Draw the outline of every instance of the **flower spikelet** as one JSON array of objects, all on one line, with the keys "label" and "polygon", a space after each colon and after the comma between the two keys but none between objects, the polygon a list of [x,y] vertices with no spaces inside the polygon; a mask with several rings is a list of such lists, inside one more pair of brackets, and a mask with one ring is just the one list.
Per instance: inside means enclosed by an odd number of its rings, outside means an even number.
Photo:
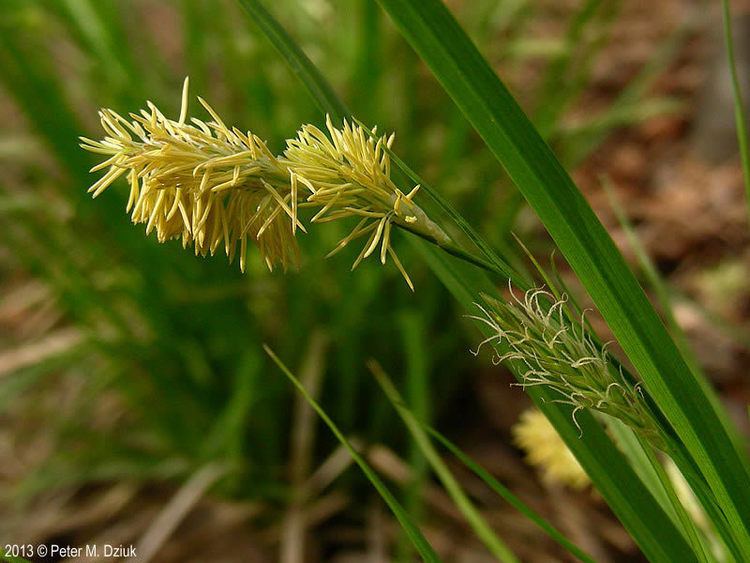
[{"label": "flower spikelet", "polygon": [[154,230],[160,242],[180,237],[184,246],[193,244],[197,255],[213,254],[221,245],[231,261],[239,250],[240,267],[244,272],[248,238],[254,239],[269,269],[277,262],[285,267],[297,260],[298,252],[293,232],[300,225],[296,213],[297,206],[288,179],[289,172],[274,156],[258,136],[227,127],[215,111],[202,99],[198,98],[212,119],[206,122],[193,118],[187,123],[188,99],[188,83],[186,79],[183,91],[181,112],[178,120],[169,119],[151,102],[138,114],[130,114],[130,121],[109,109],[100,110],[99,116],[106,135],[101,142],[81,137],[83,149],[108,157],[90,171],[108,170],[88,191],[96,198],[121,175],[126,175],[130,185],[130,195],[126,207],[134,223],[145,223],[147,234]]},{"label": "flower spikelet", "polygon": [[345,121],[339,130],[327,118],[327,134],[312,125],[304,125],[280,157],[271,153],[263,139],[227,125],[203,98],[198,99],[212,119],[206,121],[188,117],[188,82],[186,78],[178,120],[167,118],[152,102],[147,102],[147,108],[126,118],[107,108],[98,113],[105,136],[101,141],[81,137],[81,147],[105,158],[90,171],[106,170],[103,176],[88,189],[96,198],[121,176],[127,177],[131,189],[126,208],[133,222],[145,224],[147,235],[154,230],[159,242],[180,238],[184,246],[192,245],[198,255],[214,254],[221,246],[231,261],[239,253],[240,267],[244,272],[248,240],[254,241],[270,270],[277,262],[285,266],[298,263],[299,253],[295,237],[297,229],[307,231],[297,216],[301,207],[316,209],[310,222],[326,222],[352,216],[361,218],[353,231],[340,242],[329,256],[359,237],[369,237],[352,268],[378,250],[382,264],[389,255],[412,289],[413,285],[391,245],[391,231],[394,224],[440,244],[448,244],[449,238],[414,201],[419,185],[405,194],[391,181],[389,149],[394,137],[377,137],[371,132]]},{"label": "flower spikelet", "polygon": [[542,469],[544,478],[547,482],[567,485],[575,489],[582,489],[590,483],[589,478],[577,460],[553,426],[542,412],[532,407],[523,412],[518,421],[511,429],[515,443],[526,452],[526,459],[528,463]]},{"label": "flower spikelet", "polygon": [[282,160],[289,167],[292,185],[303,185],[311,192],[304,204],[320,208],[310,222],[327,222],[353,216],[359,217],[360,221],[329,255],[335,254],[353,240],[366,236],[367,240],[351,269],[379,249],[380,260],[384,265],[389,254],[412,289],[412,284],[391,245],[391,227],[396,224],[441,243],[448,240],[447,236],[424,212],[413,200],[419,189],[418,184],[407,195],[397,188],[390,177],[390,159],[386,149],[393,145],[394,135],[375,138],[360,126],[344,121],[342,128],[336,128],[327,116],[327,134],[313,125],[303,125],[296,138],[288,141]]},{"label": "flower spikelet", "polygon": [[658,431],[646,404],[640,384],[631,384],[624,376],[620,368],[614,365],[605,346],[600,348],[595,343],[582,317],[580,323],[571,322],[565,295],[559,299],[544,289],[530,289],[520,300],[511,290],[511,299],[507,302],[486,298],[487,306],[477,305],[482,314],[472,317],[490,327],[492,333],[478,347],[491,343],[497,345],[493,363],[512,362],[520,369],[522,387],[543,386],[559,395],[559,402],[574,406],[573,416],[582,409],[590,409],[618,418],[648,439],[658,440]]}]

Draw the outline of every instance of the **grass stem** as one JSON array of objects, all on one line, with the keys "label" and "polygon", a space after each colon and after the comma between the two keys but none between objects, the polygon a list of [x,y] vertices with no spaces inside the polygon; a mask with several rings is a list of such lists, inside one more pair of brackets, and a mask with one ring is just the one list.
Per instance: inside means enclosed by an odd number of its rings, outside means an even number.
[{"label": "grass stem", "polygon": [[728,0],[722,0],[725,45],[731,78],[734,102],[734,110],[737,134],[743,173],[744,183],[749,216],[750,214],[750,156],[748,149],[747,117],[737,69],[731,21],[731,12]]}]

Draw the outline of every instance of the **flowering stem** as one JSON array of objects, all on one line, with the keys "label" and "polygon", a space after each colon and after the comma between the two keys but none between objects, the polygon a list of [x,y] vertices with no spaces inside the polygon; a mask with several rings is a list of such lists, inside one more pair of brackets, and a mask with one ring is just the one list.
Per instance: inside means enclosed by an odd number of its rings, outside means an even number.
[{"label": "flowering stem", "polygon": [[522,291],[529,288],[519,278],[518,274],[509,269],[503,268],[467,251],[451,242],[444,241],[440,241],[424,232],[411,228],[407,225],[399,223],[394,223],[399,227],[438,247],[447,253],[466,262],[505,279],[511,279]]}]

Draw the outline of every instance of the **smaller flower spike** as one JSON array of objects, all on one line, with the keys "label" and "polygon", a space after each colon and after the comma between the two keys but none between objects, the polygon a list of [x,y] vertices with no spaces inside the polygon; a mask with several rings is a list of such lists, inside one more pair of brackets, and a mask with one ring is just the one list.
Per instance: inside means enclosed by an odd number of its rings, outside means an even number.
[{"label": "smaller flower spike", "polygon": [[491,343],[506,349],[501,353],[497,351],[492,362],[511,362],[518,366],[521,374],[521,387],[543,386],[560,397],[556,401],[573,406],[573,420],[578,410],[591,409],[619,419],[651,441],[656,447],[660,445],[658,428],[649,410],[640,383],[632,384],[612,362],[606,348],[597,347],[583,320],[579,324],[570,322],[565,296],[558,300],[553,294],[543,289],[530,289],[520,300],[510,287],[511,299],[507,302],[485,297],[486,306],[476,304],[482,315],[469,317],[484,323],[490,330],[490,335],[478,347]]},{"label": "smaller flower spike", "polygon": [[334,254],[356,239],[367,236],[367,241],[353,264],[352,269],[379,248],[380,260],[384,265],[389,254],[412,290],[413,285],[391,245],[391,232],[393,223],[442,243],[448,241],[448,237],[440,227],[430,220],[423,211],[413,200],[420,187],[416,186],[406,195],[390,179],[390,159],[384,147],[390,148],[395,135],[373,139],[362,127],[344,121],[341,129],[336,128],[327,116],[328,135],[313,125],[303,125],[296,139],[287,141],[287,147],[281,160],[289,168],[293,187],[302,184],[311,192],[304,205],[319,207],[311,222],[327,222],[353,216],[362,218],[350,234],[341,240],[329,256]]},{"label": "smaller flower spike", "polygon": [[184,246],[193,243],[196,253],[204,256],[222,246],[231,262],[235,256],[238,242],[240,267],[244,272],[248,237],[254,239],[269,269],[277,262],[285,267],[298,261],[298,249],[292,232],[298,227],[304,230],[296,215],[297,206],[288,180],[289,172],[268,149],[264,141],[251,133],[244,133],[236,128],[229,129],[213,109],[203,99],[198,98],[213,120],[206,122],[193,118],[187,123],[189,80],[185,79],[180,115],[177,121],[167,119],[151,101],[139,114],[130,114],[130,121],[110,109],[102,109],[99,114],[106,136],[101,142],[81,137],[83,149],[109,157],[90,171],[109,169],[89,190],[96,198],[121,175],[127,174],[130,185],[130,196],[126,207],[134,223],[146,223],[146,234],[155,229],[159,242],[181,237]]}]

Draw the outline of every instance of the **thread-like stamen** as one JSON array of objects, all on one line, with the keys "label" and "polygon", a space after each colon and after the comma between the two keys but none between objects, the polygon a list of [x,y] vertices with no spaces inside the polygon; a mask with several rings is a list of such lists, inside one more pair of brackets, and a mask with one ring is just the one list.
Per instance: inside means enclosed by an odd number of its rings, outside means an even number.
[{"label": "thread-like stamen", "polygon": [[475,354],[486,344],[496,345],[492,363],[511,362],[521,366],[519,385],[523,387],[542,386],[562,396],[559,401],[574,406],[572,413],[574,423],[578,426],[576,416],[582,409],[592,409],[620,419],[659,445],[658,430],[647,406],[641,384],[632,384],[624,377],[621,366],[614,367],[605,346],[598,347],[586,326],[583,314],[580,322],[570,322],[566,295],[557,300],[552,293],[541,288],[530,289],[520,299],[509,284],[511,299],[506,302],[485,297],[485,304],[475,304],[482,314],[468,317],[480,322],[490,329],[491,334],[479,343]]}]

